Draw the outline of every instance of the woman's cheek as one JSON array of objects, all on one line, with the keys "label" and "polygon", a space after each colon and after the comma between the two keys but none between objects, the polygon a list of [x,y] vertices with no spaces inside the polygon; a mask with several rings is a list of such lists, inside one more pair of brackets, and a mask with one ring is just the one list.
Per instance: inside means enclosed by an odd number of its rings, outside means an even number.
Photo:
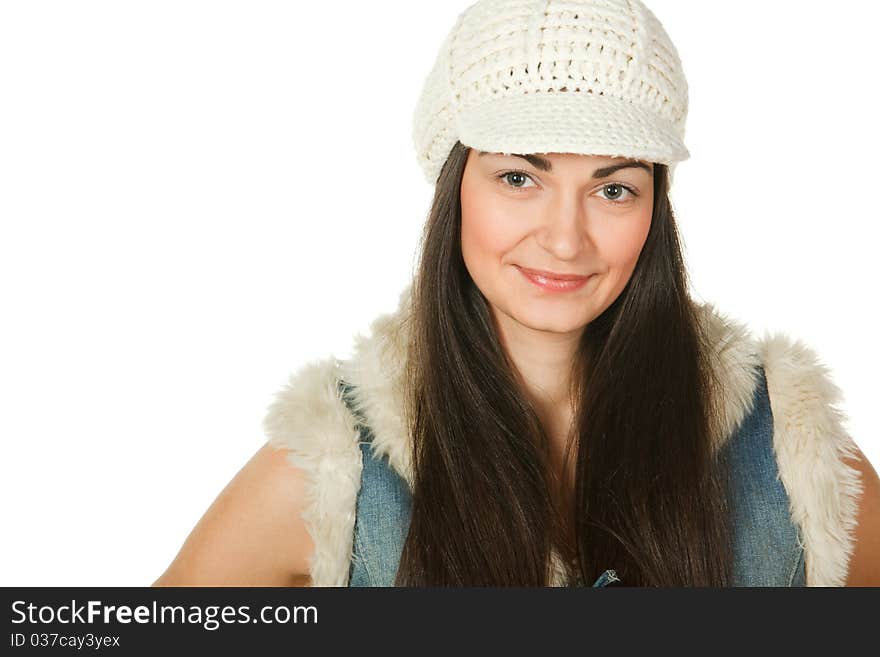
[{"label": "woman's cheek", "polygon": [[498,213],[486,212],[465,212],[463,207],[462,232],[462,249],[465,260],[469,267],[473,266],[482,269],[487,269],[495,266],[499,266],[504,255],[515,243],[515,237],[510,229],[510,222]]},{"label": "woman's cheek", "polygon": [[612,279],[617,279],[623,281],[623,286],[633,271],[648,235],[651,219],[650,215],[633,218],[615,229],[609,229],[594,235],[595,244],[603,262],[608,269]]}]

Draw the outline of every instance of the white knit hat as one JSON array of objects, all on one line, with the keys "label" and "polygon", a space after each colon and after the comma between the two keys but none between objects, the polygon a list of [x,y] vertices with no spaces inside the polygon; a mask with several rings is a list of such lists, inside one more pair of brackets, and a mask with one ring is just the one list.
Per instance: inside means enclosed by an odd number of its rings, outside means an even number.
[{"label": "white knit hat", "polygon": [[670,185],[676,163],[690,157],[683,142],[688,103],[688,87],[676,49],[656,16],[639,0],[480,0],[463,11],[441,46],[436,62],[428,75],[414,113],[413,137],[419,163],[429,183],[434,186],[455,141],[482,151],[519,154],[560,152],[635,158],[665,164],[670,167]]}]

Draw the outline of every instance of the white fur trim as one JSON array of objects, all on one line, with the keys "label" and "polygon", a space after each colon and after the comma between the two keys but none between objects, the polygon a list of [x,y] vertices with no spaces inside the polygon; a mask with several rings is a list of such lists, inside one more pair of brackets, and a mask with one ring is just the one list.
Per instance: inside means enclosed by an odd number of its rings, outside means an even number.
[{"label": "white fur trim", "polygon": [[307,364],[291,376],[285,388],[278,393],[263,422],[264,431],[273,446],[288,448],[288,461],[305,472],[306,480],[306,504],[302,515],[315,546],[310,565],[311,586],[347,586],[353,545],[356,499],[360,486],[362,459],[354,419],[340,400],[336,385],[338,363],[333,358]]},{"label": "white fur trim", "polygon": [[[309,500],[303,515],[316,546],[311,568],[313,586],[341,586],[347,584],[353,541],[353,533],[362,462],[354,418],[337,394],[336,381],[340,377],[354,386],[352,402],[374,434],[373,451],[379,456],[387,456],[392,467],[412,486],[412,473],[408,434],[403,413],[404,380],[412,283],[400,293],[398,308],[373,320],[369,336],[356,335],[353,355],[347,362],[330,359],[308,365],[292,376],[266,416],[264,424],[270,443],[291,449],[291,462],[307,472]],[[853,454],[853,444],[841,427],[842,415],[832,406],[841,396],[811,350],[782,336],[755,341],[745,324],[725,316],[711,303],[696,304],[697,310],[713,345],[711,362],[721,395],[716,400],[715,447],[722,446],[751,410],[759,364],[765,367],[774,420],[774,443],[781,480],[790,497],[792,517],[803,529],[808,585],[839,585],[844,582],[853,545],[852,533],[857,510],[855,498],[861,491],[858,472],[844,464],[840,458]],[[554,585],[563,581],[557,556],[553,561]]]},{"label": "white fur trim", "polygon": [[387,456],[390,463],[412,489],[413,481],[409,436],[403,412],[405,389],[404,379],[408,342],[407,319],[410,313],[412,283],[400,293],[397,311],[378,316],[371,324],[369,337],[358,335],[355,339],[352,358],[340,363],[340,373],[343,379],[355,387],[351,395],[354,407],[362,413],[374,436],[373,452],[381,456]]},{"label": "white fur trim", "polygon": [[746,325],[720,312],[713,303],[695,303],[698,317],[702,323],[712,346],[710,357],[711,366],[718,389],[716,394],[714,419],[716,424],[713,431],[715,449],[720,449],[752,410],[754,393],[757,383],[757,367],[760,363],[754,347],[754,341]]},{"label": "white fur trim", "polygon": [[847,457],[856,457],[855,444],[844,428],[846,417],[836,406],[842,399],[842,393],[832,380],[828,368],[820,362],[815,352],[803,343],[780,333],[766,335],[757,345],[765,368],[774,422],[774,445],[780,477],[789,495],[791,515],[803,531],[807,586],[844,586],[850,558],[854,549],[853,531],[857,523],[857,498],[862,492],[860,473],[842,460]]}]

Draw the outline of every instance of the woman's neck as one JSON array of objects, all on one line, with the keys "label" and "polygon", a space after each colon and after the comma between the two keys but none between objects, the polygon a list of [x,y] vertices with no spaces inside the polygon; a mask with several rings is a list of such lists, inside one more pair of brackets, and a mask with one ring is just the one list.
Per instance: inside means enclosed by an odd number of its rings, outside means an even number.
[{"label": "woman's neck", "polygon": [[570,404],[570,383],[572,364],[576,356],[583,329],[567,333],[536,329],[523,324],[496,309],[493,313],[496,328],[502,347],[514,365],[530,399],[539,411],[554,415],[561,411],[565,414]]}]

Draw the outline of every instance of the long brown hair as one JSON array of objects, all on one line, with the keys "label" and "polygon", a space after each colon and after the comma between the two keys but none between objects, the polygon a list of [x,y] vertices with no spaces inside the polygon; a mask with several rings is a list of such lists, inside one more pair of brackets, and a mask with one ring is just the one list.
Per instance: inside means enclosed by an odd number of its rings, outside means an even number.
[{"label": "long brown hair", "polygon": [[709,361],[709,345],[687,291],[687,276],[668,192],[668,167],[654,165],[654,207],[649,234],[630,280],[618,298],[584,330],[572,370],[573,399],[578,400],[566,462],[574,458],[574,486],[569,485],[550,467],[549,438],[497,336],[487,301],[468,274],[460,250],[460,187],[469,149],[457,142],[439,177],[422,238],[418,268],[412,286],[409,356],[406,365],[406,412],[412,443],[414,476],[410,525],[395,583],[406,586],[546,586],[551,582],[550,555],[554,548],[570,565],[577,580],[590,585],[603,570],[614,569],[624,586],[726,586],[730,580],[731,548],[723,472],[717,467],[710,434],[715,421],[714,392],[717,387]]}]

